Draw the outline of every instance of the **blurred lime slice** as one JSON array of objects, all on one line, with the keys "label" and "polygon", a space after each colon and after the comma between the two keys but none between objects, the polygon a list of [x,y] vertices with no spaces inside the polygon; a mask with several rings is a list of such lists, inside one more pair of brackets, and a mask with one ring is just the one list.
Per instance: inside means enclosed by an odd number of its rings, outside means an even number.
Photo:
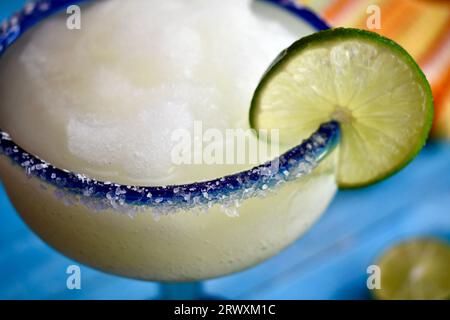
[{"label": "blurred lime slice", "polygon": [[424,145],[431,127],[433,115],[433,100],[430,87],[424,75],[411,56],[396,43],[375,33],[356,29],[338,28],[319,32],[300,39],[280,54],[263,77],[254,93],[250,113],[250,125],[256,129],[279,129],[281,143],[288,147],[295,145],[312,134],[320,125],[333,119],[340,123],[341,131],[340,156],[337,180],[341,188],[353,188],[368,185],[384,179],[402,168],[411,161]]},{"label": "blurred lime slice", "polygon": [[446,243],[433,239],[417,239],[405,242],[395,246],[386,252],[377,263],[381,271],[381,289],[375,289],[371,291],[376,299],[390,300],[416,300],[421,299],[425,300],[446,299],[450,299],[450,246]]}]

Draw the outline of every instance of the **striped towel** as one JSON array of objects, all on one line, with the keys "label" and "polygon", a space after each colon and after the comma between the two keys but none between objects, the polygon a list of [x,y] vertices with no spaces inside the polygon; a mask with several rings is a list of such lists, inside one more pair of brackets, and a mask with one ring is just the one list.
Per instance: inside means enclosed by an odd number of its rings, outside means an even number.
[{"label": "striped towel", "polygon": [[372,30],[394,40],[404,47],[417,61],[426,75],[431,85],[435,102],[435,122],[433,128],[433,137],[450,138],[450,0],[296,0],[299,4],[307,6],[318,12],[332,27],[352,27],[364,29],[368,29],[367,20],[374,13],[372,9],[375,4],[380,10],[381,24],[378,30]]}]

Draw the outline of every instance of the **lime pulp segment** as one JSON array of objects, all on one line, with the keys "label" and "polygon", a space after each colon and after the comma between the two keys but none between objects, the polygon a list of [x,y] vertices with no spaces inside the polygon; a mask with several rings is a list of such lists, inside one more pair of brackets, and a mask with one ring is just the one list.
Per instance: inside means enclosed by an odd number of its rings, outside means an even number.
[{"label": "lime pulp segment", "polygon": [[396,43],[373,32],[346,28],[338,28],[319,32],[301,39],[280,54],[263,77],[254,94],[250,114],[250,124],[255,129],[279,129],[281,143],[287,146],[291,146],[306,138],[315,131],[320,124],[332,120],[337,120],[340,124],[342,133],[341,137],[339,167],[337,180],[341,188],[349,188],[365,186],[381,180],[401,169],[420,151],[425,142],[432,124],[433,112],[433,102],[430,87],[424,75],[411,56]]}]

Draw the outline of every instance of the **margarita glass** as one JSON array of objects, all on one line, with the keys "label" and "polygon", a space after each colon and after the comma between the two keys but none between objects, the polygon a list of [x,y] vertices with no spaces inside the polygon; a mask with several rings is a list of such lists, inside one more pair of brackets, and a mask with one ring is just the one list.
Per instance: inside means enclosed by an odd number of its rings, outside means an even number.
[{"label": "margarita glass", "polygon": [[[291,149],[285,150],[274,159],[244,170],[238,166],[226,169],[227,175],[201,178],[195,175],[188,179],[162,185],[132,183],[123,176],[107,180],[104,175],[82,169],[84,164],[71,164],[47,158],[34,144],[15,137],[22,136],[9,120],[10,112],[2,110],[4,116],[0,123],[0,151],[0,177],[13,204],[26,223],[49,245],[71,258],[102,271],[137,279],[166,282],[189,282],[221,276],[250,267],[276,254],[304,233],[325,210],[337,190],[335,179],[336,147],[339,136],[338,123],[332,122],[322,125],[312,136]],[[55,0],[32,3],[5,25],[0,36],[0,53],[4,53],[26,30],[46,17],[79,1]],[[299,24],[308,21],[311,30],[327,27],[310,12],[283,1],[266,1],[260,4],[268,10],[277,10],[291,17],[300,18]],[[35,144],[45,145],[49,141],[40,141]],[[206,167],[200,167],[200,171],[208,171]],[[5,105],[12,101],[5,98]],[[28,103],[34,103],[31,96]]]}]

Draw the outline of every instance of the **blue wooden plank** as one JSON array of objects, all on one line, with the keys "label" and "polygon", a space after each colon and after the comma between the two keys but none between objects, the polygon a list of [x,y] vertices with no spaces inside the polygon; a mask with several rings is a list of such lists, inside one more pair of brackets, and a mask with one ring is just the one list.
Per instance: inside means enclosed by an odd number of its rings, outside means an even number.
[{"label": "blue wooden plank", "polygon": [[393,244],[408,238],[431,235],[450,240],[450,221],[448,213],[443,208],[450,206],[450,196],[443,201],[439,195],[420,205],[413,204],[395,212],[393,215],[374,224],[356,234],[352,234],[340,241],[347,242],[347,246],[336,243],[334,248],[317,256],[312,263],[300,265],[283,274],[279,274],[273,281],[264,283],[264,287],[247,294],[250,298],[263,299],[269,297],[285,298],[336,299],[363,299],[369,296],[365,285],[367,277],[366,272],[367,267],[376,261],[381,252]]},{"label": "blue wooden plank", "polygon": [[[449,213],[450,199],[450,143],[437,143],[428,146],[412,164],[398,175],[380,184],[361,190],[340,192],[325,215],[305,236],[275,257],[254,268],[237,274],[206,282],[206,288],[210,294],[227,298],[262,298],[266,299],[287,298],[324,298],[337,299],[364,298],[368,296],[365,287],[366,267],[373,262],[383,249],[407,237],[421,235],[437,235],[450,240],[450,217]],[[31,233],[15,212],[0,186],[0,295],[0,299],[28,299],[32,298],[47,299],[142,299],[155,297],[157,290],[157,284],[125,279],[105,274],[82,266],[83,286],[82,291],[69,291],[65,286],[67,265],[75,263],[56,252]],[[1,1],[0,6],[0,19],[19,7],[23,1]]]},{"label": "blue wooden plank", "polygon": [[8,18],[12,13],[17,11],[21,9],[25,3],[27,1],[25,0],[3,0],[0,4],[0,21],[4,19],[4,18]]}]

